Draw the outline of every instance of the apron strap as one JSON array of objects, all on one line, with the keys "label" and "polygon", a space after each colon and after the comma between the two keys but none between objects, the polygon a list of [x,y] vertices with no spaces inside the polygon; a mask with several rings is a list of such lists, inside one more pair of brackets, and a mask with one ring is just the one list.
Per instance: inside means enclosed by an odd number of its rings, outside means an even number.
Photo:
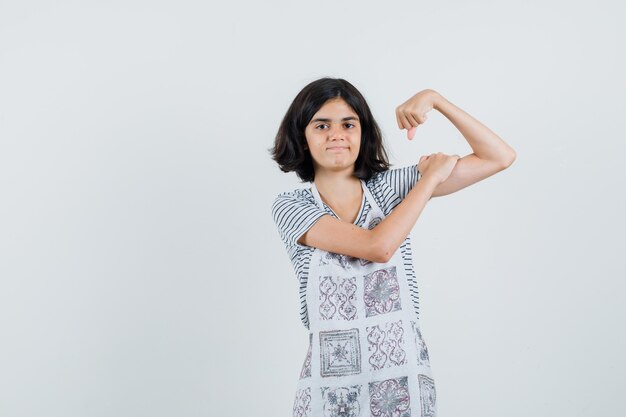
[{"label": "apron strap", "polygon": [[[379,211],[383,215],[384,215],[383,211],[377,203],[367,186],[364,180],[360,179],[360,184],[361,182],[362,189],[365,194],[365,198],[369,201],[371,206]],[[318,190],[313,181],[311,189],[315,199],[320,209],[324,209],[322,200]]]}]

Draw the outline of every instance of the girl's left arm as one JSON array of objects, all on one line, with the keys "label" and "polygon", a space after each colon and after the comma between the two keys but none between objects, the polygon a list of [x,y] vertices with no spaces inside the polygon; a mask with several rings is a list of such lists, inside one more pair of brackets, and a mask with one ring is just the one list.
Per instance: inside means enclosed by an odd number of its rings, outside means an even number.
[{"label": "girl's left arm", "polygon": [[448,178],[437,186],[433,193],[432,197],[450,194],[482,180],[509,167],[516,158],[516,153],[513,148],[487,127],[434,90],[427,89],[419,93],[398,108],[398,124],[409,130],[409,139],[416,127],[427,120],[425,114],[429,108],[434,108],[446,117],[455,126],[468,142],[474,152],[459,159]]}]

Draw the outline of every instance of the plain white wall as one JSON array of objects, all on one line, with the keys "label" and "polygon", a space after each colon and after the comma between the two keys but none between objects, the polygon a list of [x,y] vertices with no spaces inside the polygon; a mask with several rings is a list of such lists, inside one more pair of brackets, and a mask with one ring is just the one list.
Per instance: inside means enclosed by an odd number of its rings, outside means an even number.
[{"label": "plain white wall", "polygon": [[472,150],[446,117],[434,111],[411,143],[395,124],[394,107],[424,88],[433,88],[496,132],[517,151],[517,161],[507,170],[452,195],[431,200],[413,230],[414,260],[420,287],[422,326],[436,379],[440,416],[586,416],[621,417],[625,415],[626,362],[624,256],[625,45],[624,6],[620,1],[463,1],[369,3],[360,1],[207,3],[184,1],[0,2],[0,416],[25,416],[290,416],[294,391],[309,338],[300,321],[296,278],[271,216],[271,203],[278,192],[305,186],[294,175],[280,172],[267,153],[282,117],[295,94],[310,81],[326,75],[349,79],[365,96],[382,128],[394,168],[415,163],[421,155],[439,151],[464,155]]}]

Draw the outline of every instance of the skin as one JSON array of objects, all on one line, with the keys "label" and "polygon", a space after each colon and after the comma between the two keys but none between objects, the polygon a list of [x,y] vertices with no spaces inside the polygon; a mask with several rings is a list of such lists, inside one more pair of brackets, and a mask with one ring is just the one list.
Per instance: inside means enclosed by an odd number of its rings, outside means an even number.
[{"label": "skin", "polygon": [[[313,117],[305,129],[305,135],[307,139],[307,147],[312,156],[315,173],[314,181],[323,201],[330,206],[340,219],[353,223],[358,213],[362,198],[362,191],[359,179],[353,176],[355,162],[359,153],[361,138],[361,127],[358,116],[348,104],[341,98],[328,100]],[[330,147],[341,147],[345,150],[335,151]],[[341,120],[345,118],[354,118],[349,120]],[[328,121],[317,119],[329,119]]]},{"label": "skin", "polygon": [[[407,138],[412,141],[418,127],[426,121],[428,112],[435,109],[447,117],[466,139],[474,152],[461,158],[457,155],[447,155],[440,152],[420,157],[418,164],[421,177],[402,202],[379,224],[371,230],[360,227],[353,224],[361,205],[362,191],[359,179],[353,176],[355,162],[357,158],[361,139],[361,128],[355,111],[341,98],[329,99],[312,118],[305,130],[308,148],[314,161],[315,175],[314,182],[322,198],[341,219],[328,215],[323,216],[299,239],[298,243],[332,252],[383,263],[387,263],[409,234],[427,203],[432,197],[448,195],[505,169],[512,164],[516,156],[515,151],[487,127],[431,89],[418,92],[395,109],[399,129],[407,129]],[[347,149],[338,152],[330,150],[331,146],[343,146]],[[350,116],[357,119],[341,120]],[[316,119],[329,119],[322,122]]]}]

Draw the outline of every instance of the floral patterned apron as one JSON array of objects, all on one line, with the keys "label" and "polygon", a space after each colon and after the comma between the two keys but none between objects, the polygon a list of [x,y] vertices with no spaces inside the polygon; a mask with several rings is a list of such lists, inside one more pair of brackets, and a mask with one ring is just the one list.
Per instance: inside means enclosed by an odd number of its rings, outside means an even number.
[{"label": "floral patterned apron", "polygon": [[[412,305],[403,258],[399,248],[387,263],[377,263],[315,248],[311,256],[309,274],[306,291],[306,302],[309,318],[309,346],[301,371],[293,404],[293,417],[356,417],[360,416],[393,417],[435,417],[437,413],[435,387],[426,345],[420,331],[419,322]],[[361,180],[364,195],[372,207],[364,223],[368,229],[374,228],[385,216],[368,189],[365,182]],[[320,208],[325,209],[314,182],[311,189]]]}]

